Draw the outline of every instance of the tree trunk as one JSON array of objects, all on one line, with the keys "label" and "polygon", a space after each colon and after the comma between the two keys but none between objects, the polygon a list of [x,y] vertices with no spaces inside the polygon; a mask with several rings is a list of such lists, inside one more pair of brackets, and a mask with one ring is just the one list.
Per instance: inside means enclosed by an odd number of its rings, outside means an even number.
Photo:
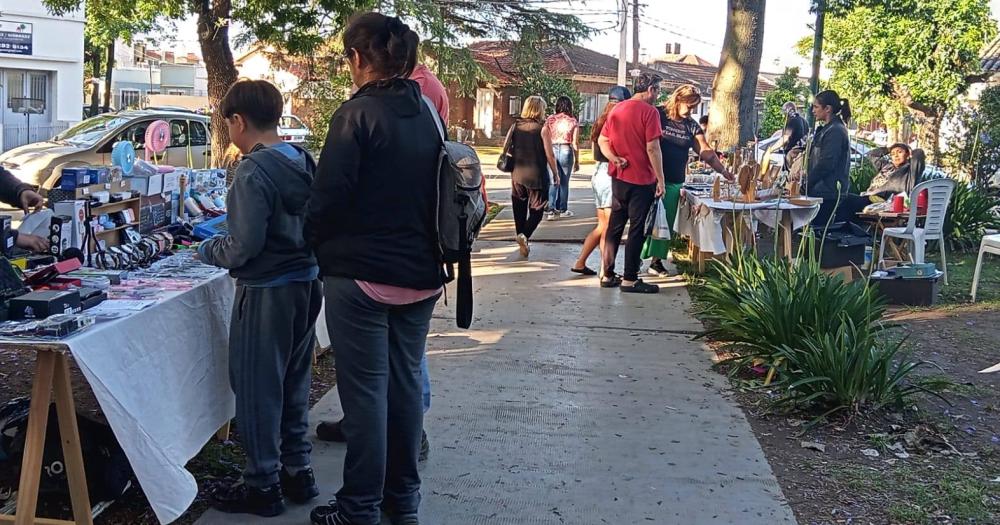
[{"label": "tree trunk", "polygon": [[914,110],[920,116],[919,123],[919,147],[924,150],[927,157],[927,163],[939,165],[941,152],[940,149],[940,135],[943,118],[943,112],[931,110]]},{"label": "tree trunk", "polygon": [[709,128],[709,142],[718,141],[719,149],[726,151],[744,145],[753,139],[757,122],[755,104],[757,81],[761,62],[766,0],[729,0],[727,28],[718,72],[713,83]]},{"label": "tree trunk", "polygon": [[[100,83],[90,82],[89,78],[88,81],[91,85],[91,90],[90,115],[94,116],[98,114],[100,107]],[[91,50],[92,79],[100,78],[101,72],[102,59],[99,47],[94,46]]]},{"label": "tree trunk", "polygon": [[217,110],[222,99],[230,87],[236,82],[238,75],[229,41],[229,29],[231,9],[231,0],[203,0],[198,15],[198,30],[199,40],[208,76],[208,96],[210,105],[213,110],[211,124],[211,163],[214,168],[220,166],[225,157],[225,153],[231,142],[225,122],[222,116]]},{"label": "tree trunk", "polygon": [[103,105],[103,112],[110,112],[112,94],[112,89],[113,71],[115,63],[115,42],[113,39],[108,45],[106,51],[107,55],[106,59],[105,82],[105,87]]}]

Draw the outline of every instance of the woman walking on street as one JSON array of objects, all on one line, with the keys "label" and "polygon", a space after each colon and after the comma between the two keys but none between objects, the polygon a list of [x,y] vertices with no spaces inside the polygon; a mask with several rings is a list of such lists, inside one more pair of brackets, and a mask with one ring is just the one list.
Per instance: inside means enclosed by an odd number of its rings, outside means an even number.
[{"label": "woman walking on street", "polygon": [[[558,173],[551,148],[546,148],[542,137],[543,121],[546,109],[546,102],[540,96],[530,96],[525,100],[521,115],[511,129],[509,150],[514,162],[512,174],[512,203],[517,241],[521,255],[526,258],[530,252],[529,240],[541,221],[549,198],[550,173]],[[559,179],[553,176],[552,183],[559,184]]]},{"label": "woman walking on street", "polygon": [[[701,160],[731,181],[733,176],[720,161],[717,155],[707,142],[703,128],[690,117],[692,113],[701,103],[702,97],[698,89],[692,85],[682,85],[675,90],[666,101],[665,107],[658,107],[662,134],[660,140],[665,186],[662,201],[665,207],[668,222],[672,231],[681,191],[685,181],[689,150],[699,154]],[[667,271],[663,264],[669,253],[670,241],[647,238],[642,253],[642,258],[653,258],[647,273],[654,276],[667,276]]]},{"label": "woman walking on street", "polygon": [[553,181],[559,180],[551,186],[549,193],[549,220],[554,220],[561,217],[572,217],[573,213],[568,208],[569,185],[572,174],[579,170],[579,127],[578,122],[573,113],[572,101],[566,96],[560,96],[557,100],[555,114],[547,118],[542,130],[542,136],[545,143],[547,152],[551,151],[553,158],[549,160],[550,164],[555,164],[557,171],[552,172]]},{"label": "woman walking on street", "polygon": [[585,239],[579,256],[571,271],[589,277],[598,273],[587,266],[587,260],[596,248],[603,245],[605,234],[608,224],[612,202],[612,179],[608,170],[608,160],[601,150],[598,143],[603,128],[609,114],[618,103],[631,97],[628,89],[622,86],[614,86],[609,93],[609,101],[601,115],[594,124],[591,134],[594,159],[598,162],[592,181],[598,223]]},{"label": "woman walking on street", "polygon": [[357,92],[334,113],[312,190],[306,218],[306,236],[316,254],[324,281],[327,328],[336,337],[338,387],[344,414],[342,428],[347,444],[342,487],[331,504],[314,508],[310,516],[313,525],[376,525],[385,509],[394,525],[418,525],[421,480],[417,468],[422,429],[421,364],[433,309],[442,291],[443,269],[438,256],[435,217],[440,140],[435,121],[440,118],[423,100],[417,83],[407,79],[416,65],[418,36],[397,18],[368,12],[351,19],[343,37],[344,51]]}]

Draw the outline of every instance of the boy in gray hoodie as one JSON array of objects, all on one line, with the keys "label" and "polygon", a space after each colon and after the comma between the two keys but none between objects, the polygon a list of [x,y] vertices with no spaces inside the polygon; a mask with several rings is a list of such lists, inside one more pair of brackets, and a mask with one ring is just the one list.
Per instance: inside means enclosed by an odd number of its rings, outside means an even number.
[{"label": "boy in gray hoodie", "polygon": [[235,83],[219,105],[233,142],[244,155],[228,195],[228,233],[202,242],[197,253],[205,263],[228,269],[238,283],[230,330],[230,381],[236,397],[236,418],[247,460],[242,481],[213,494],[213,506],[224,512],[276,516],[284,511],[283,495],[301,504],[319,495],[310,465],[311,445],[307,437],[314,326],[322,301],[317,262],[303,236],[306,206],[316,164],[306,151],[282,141],[276,132],[283,105],[281,93],[267,81],[243,81]]}]

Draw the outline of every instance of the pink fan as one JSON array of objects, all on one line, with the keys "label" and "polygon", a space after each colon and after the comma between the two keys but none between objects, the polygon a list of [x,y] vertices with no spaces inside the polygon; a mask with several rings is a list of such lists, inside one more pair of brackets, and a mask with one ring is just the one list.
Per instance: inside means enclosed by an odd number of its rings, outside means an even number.
[{"label": "pink fan", "polygon": [[155,155],[163,153],[169,145],[170,139],[170,128],[169,123],[163,120],[158,120],[153,122],[147,127],[145,135],[145,159],[148,163],[151,159],[155,161]]}]

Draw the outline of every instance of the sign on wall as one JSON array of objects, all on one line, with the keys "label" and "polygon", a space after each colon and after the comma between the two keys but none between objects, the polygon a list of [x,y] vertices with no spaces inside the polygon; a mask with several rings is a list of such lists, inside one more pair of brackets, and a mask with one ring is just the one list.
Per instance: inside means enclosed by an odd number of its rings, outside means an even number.
[{"label": "sign on wall", "polygon": [[30,23],[0,20],[0,54],[28,55],[32,55],[32,24]]}]

